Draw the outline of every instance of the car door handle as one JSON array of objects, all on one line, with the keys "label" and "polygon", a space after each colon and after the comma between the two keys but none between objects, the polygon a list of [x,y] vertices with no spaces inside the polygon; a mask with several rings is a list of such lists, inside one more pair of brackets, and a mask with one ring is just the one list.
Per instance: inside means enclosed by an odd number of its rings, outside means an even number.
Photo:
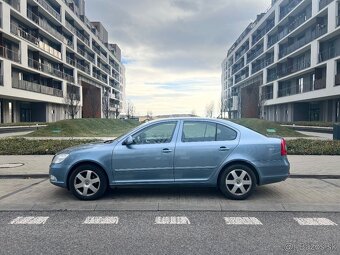
[{"label": "car door handle", "polygon": [[164,153],[171,153],[173,151],[167,148],[165,148],[161,151]]},{"label": "car door handle", "polygon": [[219,149],[219,151],[227,151],[230,149],[224,146],[221,146]]}]

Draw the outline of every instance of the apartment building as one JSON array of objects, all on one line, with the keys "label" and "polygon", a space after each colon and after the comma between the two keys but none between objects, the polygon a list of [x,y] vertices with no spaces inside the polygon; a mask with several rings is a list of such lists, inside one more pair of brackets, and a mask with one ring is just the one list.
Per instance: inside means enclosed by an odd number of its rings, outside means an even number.
[{"label": "apartment building", "polygon": [[117,44],[108,43],[108,33],[102,23],[89,21],[85,15],[85,0],[0,0],[0,123],[25,122],[50,122],[73,117],[86,118],[117,117],[123,109],[125,94],[125,70],[121,60],[121,51]]},{"label": "apartment building", "polygon": [[340,121],[340,6],[339,1],[333,0],[273,0],[267,11],[257,16],[256,20],[248,26],[228,51],[227,55],[222,64],[222,98],[225,103],[225,110],[231,118],[261,118],[272,121],[288,122],[301,121]]}]

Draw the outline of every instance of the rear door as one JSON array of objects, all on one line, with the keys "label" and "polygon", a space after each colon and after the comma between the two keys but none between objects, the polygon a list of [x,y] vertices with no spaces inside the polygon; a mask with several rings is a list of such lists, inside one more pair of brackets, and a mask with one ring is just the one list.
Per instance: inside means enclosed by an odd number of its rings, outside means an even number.
[{"label": "rear door", "polygon": [[239,135],[237,131],[227,126],[218,123],[207,121],[183,121],[181,126],[179,138],[176,146],[176,150],[174,162],[174,170],[175,182],[207,181],[238,144],[239,140]]}]

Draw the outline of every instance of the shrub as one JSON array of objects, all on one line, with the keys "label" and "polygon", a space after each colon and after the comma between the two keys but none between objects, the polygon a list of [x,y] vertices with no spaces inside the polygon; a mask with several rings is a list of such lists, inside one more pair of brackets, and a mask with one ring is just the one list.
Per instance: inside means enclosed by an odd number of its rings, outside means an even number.
[{"label": "shrub", "polygon": [[10,138],[6,139],[0,139],[0,155],[51,155],[56,153],[66,148],[83,144],[88,143],[95,141],[96,140],[30,140],[22,138]]},{"label": "shrub", "polygon": [[315,140],[301,139],[297,139],[295,140],[288,140],[287,143],[288,150],[288,154],[295,155],[340,155],[340,141],[324,140]]}]

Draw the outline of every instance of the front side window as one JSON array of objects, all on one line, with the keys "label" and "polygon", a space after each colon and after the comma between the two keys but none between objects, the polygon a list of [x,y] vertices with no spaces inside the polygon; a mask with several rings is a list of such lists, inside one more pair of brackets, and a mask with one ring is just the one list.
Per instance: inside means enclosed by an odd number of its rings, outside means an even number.
[{"label": "front side window", "polygon": [[219,141],[223,141],[234,140],[237,136],[237,132],[232,129],[222,125],[214,123],[208,122],[184,122],[183,130],[182,135],[182,142],[200,142]]},{"label": "front side window", "polygon": [[172,139],[173,135],[177,122],[165,122],[167,123],[162,123],[153,125],[145,128],[134,135],[133,136],[134,144],[153,144],[166,143],[170,143]]}]

